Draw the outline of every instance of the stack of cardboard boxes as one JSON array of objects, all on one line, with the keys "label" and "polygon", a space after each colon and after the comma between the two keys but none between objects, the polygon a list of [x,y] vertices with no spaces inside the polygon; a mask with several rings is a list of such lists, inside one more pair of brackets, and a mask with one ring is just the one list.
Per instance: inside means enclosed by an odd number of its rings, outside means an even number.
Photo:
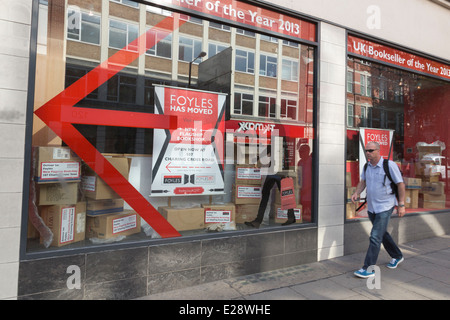
[{"label": "stack of cardboard boxes", "polygon": [[[124,202],[111,187],[107,184],[88,166],[84,166],[81,184],[81,189],[83,194],[86,199],[87,214],[86,229],[86,238],[108,239],[120,236],[126,236],[140,232],[140,217],[135,211],[129,210],[124,210]],[[125,179],[128,179],[129,169],[129,159],[122,156],[113,156],[106,159],[122,174]]]},{"label": "stack of cardboard boxes", "polygon": [[409,209],[418,208],[419,190],[420,192],[421,188],[422,180],[419,178],[409,178],[405,177],[403,178],[405,185],[405,208],[411,208]]},{"label": "stack of cardboard boxes", "polygon": [[246,221],[253,221],[256,217],[261,199],[262,187],[262,183],[261,168],[251,164],[236,164],[235,171],[235,182],[233,188],[233,195],[234,203],[236,206],[236,223],[243,223]]},{"label": "stack of cardboard boxes", "polygon": [[[52,246],[62,246],[83,240],[85,236],[86,207],[85,203],[79,200],[79,184],[81,180],[81,160],[66,147],[36,147],[33,149],[34,169],[34,175],[36,195],[36,204],[40,215],[44,223],[53,232]],[[40,238],[41,243],[47,240]]]},{"label": "stack of cardboard boxes", "polygon": [[418,144],[417,148],[419,156],[419,162],[416,167],[416,177],[421,178],[422,183],[418,201],[419,208],[440,209],[445,208],[446,199],[446,195],[444,191],[444,183],[439,181],[442,167],[441,165],[442,149],[440,145],[426,144]]},{"label": "stack of cardboard boxes", "polygon": [[[40,217],[53,234],[52,246],[62,246],[74,243],[89,238],[95,238],[106,239],[120,235],[129,235],[140,231],[140,218],[135,211],[123,211],[124,201],[92,170],[85,165],[83,166],[81,160],[67,147],[34,147],[34,177],[36,189],[36,203]],[[110,157],[106,159],[128,180],[128,159],[124,157]],[[41,239],[41,244],[46,239]]]}]

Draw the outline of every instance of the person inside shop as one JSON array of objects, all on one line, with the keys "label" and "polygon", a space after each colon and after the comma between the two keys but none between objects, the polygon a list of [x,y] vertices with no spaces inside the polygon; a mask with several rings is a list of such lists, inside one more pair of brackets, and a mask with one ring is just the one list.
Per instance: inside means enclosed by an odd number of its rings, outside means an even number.
[{"label": "person inside shop", "polygon": [[[361,192],[367,188],[366,193],[366,197],[368,208],[368,215],[372,225],[369,241],[369,245],[362,268],[354,272],[354,275],[361,278],[366,278],[374,276],[376,272],[368,270],[369,266],[374,266],[376,264],[380,250],[382,244],[392,259],[387,267],[392,269],[396,268],[404,259],[401,251],[387,231],[388,224],[392,213],[397,203],[396,195],[394,194],[389,180],[384,172],[383,163],[383,158],[380,154],[380,145],[376,142],[367,142],[365,149],[368,162],[366,169],[362,171],[360,179],[355,191],[351,198],[354,203],[359,199]],[[397,165],[392,161],[388,161],[391,178],[398,188],[398,214],[401,218],[405,213],[405,185],[400,171]]]},{"label": "person inside shop", "polygon": [[310,146],[307,144],[300,144],[298,148],[300,159],[297,164],[298,168],[298,183],[301,187],[299,192],[300,198],[300,203],[302,206],[303,214],[302,212],[304,222],[311,222],[311,215],[312,193],[312,155],[310,152]]},{"label": "person inside shop", "polygon": [[[261,199],[258,211],[257,217],[252,221],[246,221],[245,225],[255,228],[259,228],[263,220],[267,205],[270,198],[270,193],[275,183],[280,191],[281,189],[281,180],[285,177],[281,174],[275,173],[273,174],[269,174],[265,177],[263,185]],[[267,148],[266,156],[262,159],[259,160],[264,166],[270,168],[271,161],[272,161],[270,145]],[[287,214],[288,216],[286,222],[282,223],[283,226],[292,224],[296,222],[293,208],[288,210]]]}]

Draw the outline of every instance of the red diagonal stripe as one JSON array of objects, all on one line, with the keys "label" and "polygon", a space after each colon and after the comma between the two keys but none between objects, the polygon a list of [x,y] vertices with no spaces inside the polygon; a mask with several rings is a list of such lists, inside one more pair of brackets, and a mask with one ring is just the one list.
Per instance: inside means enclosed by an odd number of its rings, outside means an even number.
[{"label": "red diagonal stripe", "polygon": [[[175,27],[175,20],[171,17],[167,17],[151,29],[129,44],[138,48],[138,52],[131,52],[124,49],[119,51],[35,111],[36,115],[43,121],[88,165],[162,237],[175,237],[180,235],[161,215],[110,163],[80,132],[73,127],[72,123],[96,124],[100,123],[105,125],[143,127],[172,128],[175,123],[173,117],[163,117],[133,112],[80,108],[73,106],[136,59],[148,49],[154,46],[158,41],[146,41],[146,34],[154,28],[171,33]],[[179,25],[185,23],[181,19]]]}]

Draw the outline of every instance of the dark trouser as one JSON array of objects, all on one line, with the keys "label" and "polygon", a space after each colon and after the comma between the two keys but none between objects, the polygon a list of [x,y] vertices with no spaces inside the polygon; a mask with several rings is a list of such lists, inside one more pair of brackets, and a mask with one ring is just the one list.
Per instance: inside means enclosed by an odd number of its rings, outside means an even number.
[{"label": "dark trouser", "polygon": [[402,253],[390,235],[387,231],[387,227],[392,213],[394,208],[380,213],[375,214],[370,212],[368,214],[369,218],[373,225],[372,230],[370,236],[370,242],[368,250],[365,259],[363,268],[366,269],[372,265],[376,265],[377,260],[380,250],[381,242],[388,253],[392,258],[399,259],[403,256]]},{"label": "dark trouser", "polygon": [[[264,183],[262,191],[262,198],[259,207],[257,216],[255,220],[253,221],[260,223],[261,223],[264,217],[264,214],[270,197],[270,193],[275,183],[276,183],[279,190],[281,189],[281,179],[283,178],[278,175],[268,175]],[[294,210],[292,209],[288,209],[288,220],[293,220],[294,218]]]}]

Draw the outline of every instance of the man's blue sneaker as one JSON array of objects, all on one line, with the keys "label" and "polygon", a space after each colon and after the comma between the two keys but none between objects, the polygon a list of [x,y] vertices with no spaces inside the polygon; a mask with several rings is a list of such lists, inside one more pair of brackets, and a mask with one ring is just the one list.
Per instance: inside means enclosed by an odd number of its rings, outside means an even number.
[{"label": "man's blue sneaker", "polygon": [[403,257],[399,259],[394,259],[396,258],[391,259],[390,263],[388,264],[387,265],[388,268],[393,269],[397,268],[397,267],[400,263],[404,261],[404,258]]},{"label": "man's blue sneaker", "polygon": [[375,272],[369,272],[365,269],[361,268],[360,270],[354,272],[354,275],[361,278],[367,278],[375,276]]}]

